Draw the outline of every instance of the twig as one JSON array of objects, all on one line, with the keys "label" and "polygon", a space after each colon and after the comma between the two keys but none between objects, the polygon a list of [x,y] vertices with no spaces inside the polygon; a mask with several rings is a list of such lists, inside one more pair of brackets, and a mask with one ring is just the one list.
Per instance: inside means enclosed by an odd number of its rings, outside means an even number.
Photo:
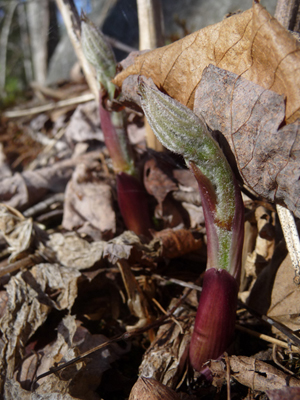
[{"label": "twig", "polygon": [[274,17],[287,29],[293,31],[300,32],[300,0],[278,0],[277,3]]},{"label": "twig", "polygon": [[277,344],[273,344],[272,351],[272,356],[273,360],[275,363],[277,365],[286,372],[291,375],[295,375],[292,371],[285,367],[278,361],[276,353],[277,348]]},{"label": "twig", "polygon": [[[152,298],[152,300],[154,303],[163,314],[167,315],[167,312],[166,311],[161,305],[155,298]],[[179,327],[181,335],[182,334],[184,333],[183,330],[182,326],[180,324],[176,319],[175,317],[171,316],[171,318],[175,324],[177,324]]]},{"label": "twig", "polygon": [[135,51],[137,51],[137,49],[127,45],[121,42],[116,39],[109,36],[105,35],[105,37],[110,44],[111,46],[115,48],[123,51],[129,53]]},{"label": "twig", "polygon": [[32,390],[36,382],[40,379],[57,372],[63,369],[72,364],[77,363],[89,355],[111,344],[124,340],[128,340],[136,336],[144,333],[151,329],[157,328],[161,325],[169,322],[168,319],[173,315],[176,310],[185,299],[191,293],[189,289],[176,303],[172,309],[167,312],[167,314],[159,318],[154,322],[144,327],[133,330],[135,331],[128,332],[118,335],[111,339],[109,339],[104,343],[91,349],[84,353],[67,362],[62,363],[61,365],[50,368],[48,371],[40,375],[33,381],[32,386]]},{"label": "twig", "polygon": [[10,264],[0,269],[0,278],[9,273],[12,273],[19,270],[23,268],[28,268],[34,265],[43,261],[43,259],[40,255],[36,254],[32,254],[34,255],[30,255],[27,257]]},{"label": "twig", "polygon": [[65,90],[60,88],[56,89],[55,89],[45,86],[44,86],[34,81],[30,83],[31,88],[36,92],[37,92],[42,95],[42,97],[46,96],[51,97],[56,100],[64,100],[70,98],[70,96],[75,95],[82,93],[87,90],[87,86],[86,84],[76,85],[70,87]]},{"label": "twig", "polygon": [[227,353],[225,353],[224,356],[225,356],[226,368],[226,375],[227,393],[227,400],[231,400],[231,394],[230,377],[230,361]]},{"label": "twig", "polygon": [[[138,13],[139,29],[139,35],[140,39],[139,44],[139,50],[153,49],[162,46],[164,43],[163,35],[164,37],[163,29],[164,31],[163,22],[162,9],[160,0],[137,0]],[[159,140],[157,139],[147,121],[145,119],[146,136],[147,146],[157,151],[162,151],[163,147]]]},{"label": "twig", "polygon": [[183,287],[199,291],[200,292],[202,291],[202,287],[192,283],[183,281],[175,278],[164,277],[156,274],[152,275],[152,278],[164,281],[167,283],[173,283]]},{"label": "twig", "polygon": [[299,347],[292,345],[288,344],[288,343],[272,337],[249,329],[238,324],[236,324],[236,329],[243,332],[247,333],[253,336],[265,341],[279,346],[286,349],[299,353],[300,351]]},{"label": "twig", "polygon": [[265,322],[270,325],[276,328],[285,335],[300,348],[300,339],[291,329],[286,326],[275,320],[271,317],[261,314],[258,312],[254,310],[247,305],[241,301],[239,300],[238,302],[241,306],[247,310],[254,316],[260,320]]},{"label": "twig", "polygon": [[25,211],[23,213],[24,217],[29,218],[41,213],[45,212],[52,204],[59,202],[59,203],[63,203],[64,202],[65,194],[63,193],[57,193],[45,199],[29,208]]},{"label": "twig", "polygon": [[93,93],[87,93],[76,97],[56,102],[52,102],[41,106],[34,107],[29,109],[21,110],[17,110],[7,111],[2,114],[7,118],[16,118],[45,112],[68,106],[75,105],[96,99]]},{"label": "twig", "polygon": [[99,91],[96,79],[92,69],[90,65],[86,59],[84,55],[81,47],[80,36],[80,19],[76,8],[74,4],[73,0],[56,0],[57,5],[62,15],[69,36],[74,49],[91,91],[94,95],[97,102],[99,102]]}]

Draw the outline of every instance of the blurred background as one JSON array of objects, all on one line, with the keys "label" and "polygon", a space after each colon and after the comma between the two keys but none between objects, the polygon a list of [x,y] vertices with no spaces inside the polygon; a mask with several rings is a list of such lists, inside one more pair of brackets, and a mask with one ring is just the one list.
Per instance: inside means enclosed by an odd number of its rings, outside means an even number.
[{"label": "blurred background", "polygon": [[[36,83],[45,86],[54,86],[66,81],[72,80],[72,72],[76,67],[77,60],[72,46],[69,39],[61,16],[57,8],[55,0],[0,0],[0,106],[5,108],[14,104],[17,99],[21,99],[24,92]],[[206,26],[221,21],[227,14],[248,9],[252,7],[252,0],[161,0],[165,30],[164,39],[165,44],[172,42]],[[139,43],[137,8],[136,0],[75,0],[79,13],[82,9],[103,31],[108,36],[133,49],[138,49]],[[262,0],[261,4],[273,15],[276,7],[276,0]],[[128,53],[115,48],[116,57],[118,61],[126,57]]]}]

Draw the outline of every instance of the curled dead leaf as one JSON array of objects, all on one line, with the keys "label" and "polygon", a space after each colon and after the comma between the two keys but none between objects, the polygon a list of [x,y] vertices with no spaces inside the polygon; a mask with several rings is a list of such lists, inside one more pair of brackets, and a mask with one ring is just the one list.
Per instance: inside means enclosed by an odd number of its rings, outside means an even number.
[{"label": "curled dead leaf", "polygon": [[[132,75],[142,75],[152,78],[156,86],[183,104],[193,110],[195,91],[201,79],[203,70],[210,64],[212,64],[241,76],[265,88],[285,95],[287,100],[286,119],[289,124],[300,117],[300,76],[299,72],[300,58],[300,42],[285,29],[258,3],[254,2],[252,9],[232,16],[217,24],[209,26],[167,46],[140,55],[136,57],[133,64],[116,76],[114,83],[120,88],[128,76],[131,81],[129,87],[132,87]],[[121,88],[124,92],[126,84]]]},{"label": "curled dead leaf", "polygon": [[197,239],[191,231],[186,229],[180,229],[176,230],[172,229],[165,229],[158,232],[152,232],[154,238],[160,238],[162,245],[162,257],[173,258],[179,257],[191,252],[198,250],[202,247],[203,243],[201,239]]},{"label": "curled dead leaf", "polygon": [[[175,311],[174,316],[177,320],[173,320],[161,326],[158,331],[156,338],[151,344],[144,354],[142,362],[139,368],[139,372],[140,376],[154,379],[174,389],[181,380],[186,370],[188,358],[188,351],[194,322],[194,318],[188,306],[181,306]],[[175,305],[177,300],[175,298],[169,306],[169,310]]]}]

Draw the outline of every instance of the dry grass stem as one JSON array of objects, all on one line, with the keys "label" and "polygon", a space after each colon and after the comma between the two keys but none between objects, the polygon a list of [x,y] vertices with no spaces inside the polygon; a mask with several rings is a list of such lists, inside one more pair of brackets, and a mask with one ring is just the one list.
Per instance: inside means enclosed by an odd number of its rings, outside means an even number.
[{"label": "dry grass stem", "polygon": [[289,350],[299,353],[300,351],[299,347],[292,345],[288,344],[288,343],[272,337],[252,330],[244,327],[240,325],[236,325],[236,329],[249,334],[267,342],[274,344]]}]

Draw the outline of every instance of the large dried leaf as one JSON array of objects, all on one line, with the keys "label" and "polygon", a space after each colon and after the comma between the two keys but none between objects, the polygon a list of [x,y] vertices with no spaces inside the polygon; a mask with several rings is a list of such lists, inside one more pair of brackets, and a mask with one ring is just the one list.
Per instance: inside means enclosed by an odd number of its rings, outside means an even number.
[{"label": "large dried leaf", "polygon": [[7,379],[5,383],[4,391],[6,400],[63,400],[81,400],[72,396],[67,393],[60,392],[54,393],[46,393],[41,396],[40,394],[31,392],[22,388],[20,384],[14,379]]},{"label": "large dried leaf", "polygon": [[[266,363],[252,357],[240,356],[232,356],[228,359],[230,367],[230,376],[242,384],[254,390],[264,392],[271,389],[281,389],[287,386],[296,387],[300,388],[300,381],[293,377]],[[223,378],[225,382],[227,374],[225,364],[222,360],[210,361],[208,365],[215,378],[219,380]]]},{"label": "large dried leaf", "polygon": [[[28,340],[45,321],[51,309],[55,308],[59,310],[67,309],[70,310],[74,302],[77,295],[77,280],[80,275],[76,270],[57,265],[45,264],[35,265],[30,271],[21,272],[11,278],[7,286],[8,301],[6,309],[0,323],[2,334],[1,363],[0,367],[2,372],[5,371],[7,378],[12,378],[14,373],[15,365],[23,356],[25,345]],[[51,299],[51,293],[57,292],[55,300]]]},{"label": "large dried leaf", "polygon": [[[246,184],[261,197],[286,206],[299,217],[298,202],[300,193],[298,136],[299,132],[300,100],[300,43],[258,4],[254,4],[252,9],[224,20],[220,23],[201,30],[171,45],[137,56],[133,64],[115,77],[115,83],[122,87],[123,96],[139,103],[136,91],[136,81],[139,74],[152,79],[158,87],[172,97],[194,110],[196,114],[201,115],[212,130],[219,130],[226,138],[237,163],[238,169]],[[290,124],[279,129],[285,121]]]},{"label": "large dried leaf", "polygon": [[25,219],[22,214],[15,209],[4,204],[0,204],[0,231],[9,246],[8,250],[11,254],[9,261],[11,262],[18,258],[24,257],[27,253],[31,253],[33,249],[37,246],[39,241],[45,239],[46,235],[32,220],[31,218]]},{"label": "large dried leaf", "polygon": [[254,3],[253,8],[242,13],[230,17],[217,24],[209,26],[182,39],[172,44],[141,55],[136,58],[134,64],[118,75],[114,81],[120,88],[125,78],[130,75],[142,75],[152,78],[155,84],[170,96],[193,109],[195,90],[201,79],[203,70],[210,64],[237,74],[263,87],[274,91],[287,97],[287,104],[286,117],[288,122],[294,122],[300,115],[300,76],[299,72],[300,58],[300,43],[286,30],[258,3]]},{"label": "large dried leaf", "polygon": [[79,269],[87,269],[95,265],[95,263],[101,260],[106,243],[107,242],[102,241],[98,241],[90,243],[87,241],[79,237],[76,233],[71,232],[64,235],[60,233],[55,233],[49,236],[49,240],[47,242],[47,246],[51,248],[55,253],[57,260],[63,265],[67,267]]},{"label": "large dried leaf", "polygon": [[300,388],[296,388],[286,387],[287,388],[279,389],[267,390],[266,393],[268,396],[270,400],[296,400],[300,398]]},{"label": "large dried leaf", "polygon": [[[115,361],[130,349],[130,344],[122,349],[115,343],[91,354],[80,363],[74,364],[64,369],[57,374],[50,375],[38,380],[35,390],[36,395],[46,399],[59,398],[58,395],[65,393],[66,397],[62,397],[62,399],[78,399],[97,400],[101,397],[95,392],[100,383],[102,378],[102,374],[111,367],[111,363]],[[65,362],[99,345],[105,343],[108,339],[103,335],[99,334],[91,335],[86,328],[79,326],[74,316],[68,315],[62,320],[57,329],[57,339],[40,350],[38,350],[38,357],[34,354],[24,361],[20,370],[19,379],[23,387],[34,377],[49,371],[49,368],[54,367],[55,362]],[[19,392],[24,393],[20,387]],[[47,397],[51,393],[53,397]]]},{"label": "large dried leaf", "polygon": [[260,196],[270,201],[279,203],[288,207],[296,216],[300,216],[300,212],[298,203],[300,194],[299,165],[300,126],[299,121],[280,127],[284,119],[285,111],[284,97],[277,94],[236,75],[213,66],[210,66],[204,71],[201,82],[196,91],[195,98],[194,111],[197,115],[201,115],[211,129],[220,131],[225,137],[236,160],[239,171],[246,184]]},{"label": "large dried leaf", "polygon": [[99,157],[99,152],[91,152],[82,156],[57,162],[53,165],[48,166],[31,171],[32,170],[27,170],[21,173],[16,173],[12,176],[0,181],[0,201],[12,207],[23,210],[39,201],[48,193],[58,193],[64,191],[67,183],[71,177],[76,165],[81,162],[85,162],[87,164],[92,164],[92,162]]},{"label": "large dried leaf", "polygon": [[165,229],[158,232],[152,232],[155,238],[160,239],[162,246],[162,256],[172,259],[173,258],[180,257],[184,255],[198,250],[202,247],[203,243],[201,239],[194,236],[190,230],[184,229]]},{"label": "large dried leaf", "polygon": [[95,241],[103,238],[110,239],[116,231],[116,219],[112,204],[113,200],[112,191],[109,185],[93,175],[93,170],[88,168],[83,164],[79,164],[74,172],[70,181],[67,186],[64,210],[63,225],[67,230],[77,229],[79,232],[89,234]]},{"label": "large dried leaf", "polygon": [[69,123],[66,129],[65,136],[68,142],[73,143],[80,142],[84,142],[90,140],[96,140],[104,142],[103,132],[100,129],[100,124],[99,115],[96,102],[92,101],[78,106],[75,111],[71,118]]},{"label": "large dried leaf", "polygon": [[[276,320],[287,326],[294,331],[298,331],[300,328],[300,294],[299,289],[295,284],[293,280],[295,274],[289,254],[287,256],[280,266],[276,274],[271,295],[271,303],[267,314]],[[278,333],[277,329],[275,333]]]}]

